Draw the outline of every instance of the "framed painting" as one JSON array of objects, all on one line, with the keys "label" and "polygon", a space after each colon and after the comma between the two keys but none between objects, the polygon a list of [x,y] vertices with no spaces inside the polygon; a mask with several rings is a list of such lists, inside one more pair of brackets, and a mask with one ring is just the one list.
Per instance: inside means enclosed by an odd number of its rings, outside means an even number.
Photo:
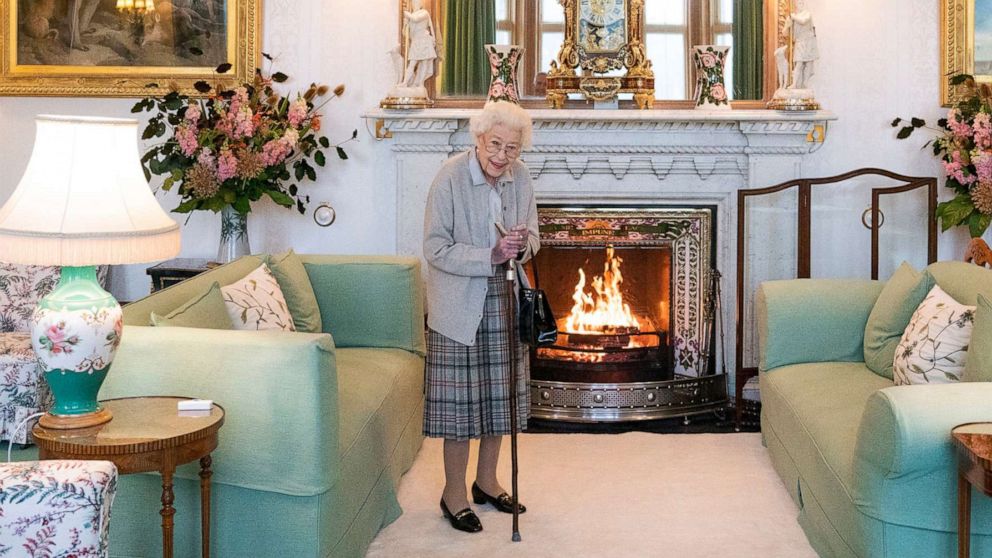
[{"label": "framed painting", "polygon": [[949,106],[956,101],[956,92],[949,82],[953,75],[964,73],[973,75],[978,82],[992,83],[992,0],[941,0],[941,101],[944,106]]},{"label": "framed painting", "polygon": [[193,85],[196,81],[217,79],[215,69],[224,62],[233,65],[224,77],[246,81],[258,66],[260,35],[260,0],[0,0],[0,95],[140,97],[163,94],[174,88],[191,95],[196,95]]}]

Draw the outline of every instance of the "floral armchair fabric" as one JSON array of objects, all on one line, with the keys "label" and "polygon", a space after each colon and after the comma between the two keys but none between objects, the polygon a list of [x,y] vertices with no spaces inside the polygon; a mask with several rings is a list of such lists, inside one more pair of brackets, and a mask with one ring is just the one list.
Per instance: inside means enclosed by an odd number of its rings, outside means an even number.
[{"label": "floral armchair fabric", "polygon": [[[14,443],[29,443],[31,439],[26,426],[14,434],[14,428],[30,415],[48,409],[51,404],[50,393],[36,362],[29,335],[31,317],[39,299],[51,292],[60,279],[60,268],[56,266],[29,266],[0,263],[0,441],[9,440]],[[97,269],[99,281],[106,287],[108,266],[101,266]]]},{"label": "floral armchair fabric", "polygon": [[0,463],[0,556],[39,558],[102,558],[108,556],[108,540],[111,508],[116,490],[118,473],[113,463],[106,461],[52,460],[9,463]]}]

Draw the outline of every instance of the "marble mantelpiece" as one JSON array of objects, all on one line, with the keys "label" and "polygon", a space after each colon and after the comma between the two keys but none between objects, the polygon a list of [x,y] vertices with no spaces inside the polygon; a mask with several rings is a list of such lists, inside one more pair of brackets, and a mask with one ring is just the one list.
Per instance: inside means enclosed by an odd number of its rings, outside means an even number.
[{"label": "marble mantelpiece", "polygon": [[[534,123],[533,146],[520,156],[532,173],[538,204],[716,206],[716,264],[724,276],[724,317],[727,332],[733,331],[735,301],[732,280],[736,273],[736,193],[737,189],[768,186],[801,176],[803,160],[814,155],[823,139],[829,139],[829,122],[837,118],[829,111],[787,112],[760,110],[706,111],[686,110],[569,110],[529,109]],[[380,186],[395,193],[396,207],[395,233],[397,254],[422,256],[423,215],[428,190],[436,172],[447,157],[474,145],[467,123],[475,109],[433,109],[402,111],[375,109],[363,115],[383,134],[376,151],[377,180]],[[733,339],[727,339],[727,369],[733,370]]]}]

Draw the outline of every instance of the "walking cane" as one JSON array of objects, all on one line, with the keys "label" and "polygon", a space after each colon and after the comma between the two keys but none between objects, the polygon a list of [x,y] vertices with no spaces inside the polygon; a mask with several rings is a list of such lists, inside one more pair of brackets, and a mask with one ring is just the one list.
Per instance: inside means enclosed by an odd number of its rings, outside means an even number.
[{"label": "walking cane", "polygon": [[515,272],[512,259],[506,262],[506,277],[510,292],[508,299],[509,335],[510,359],[510,394],[511,456],[511,489],[513,512],[511,541],[520,543],[521,537],[519,530],[518,479],[517,450],[517,422],[518,418],[517,383],[518,366],[517,357],[517,340],[516,295],[514,291]]},{"label": "walking cane", "polygon": [[[514,260],[510,259],[504,264],[507,284],[509,288],[509,294],[506,308],[509,324],[508,341],[510,353],[510,390],[511,462],[511,493],[513,512],[511,541],[516,542],[522,541],[519,530],[518,477],[517,454],[517,371],[517,341],[518,334],[516,310],[516,295],[514,289],[515,275]],[[498,221],[495,226],[502,236],[506,235],[507,231]]]}]

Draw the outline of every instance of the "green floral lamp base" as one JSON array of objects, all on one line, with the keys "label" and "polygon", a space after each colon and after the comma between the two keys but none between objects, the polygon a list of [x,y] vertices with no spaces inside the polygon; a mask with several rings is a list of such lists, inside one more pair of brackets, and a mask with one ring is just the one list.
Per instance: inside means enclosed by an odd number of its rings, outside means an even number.
[{"label": "green floral lamp base", "polygon": [[32,317],[32,345],[55,400],[53,407],[39,422],[43,427],[59,429],[80,428],[101,424],[111,419],[111,412],[98,405],[97,396],[118,348],[122,326],[122,310],[116,300],[98,284],[94,266],[80,267],[62,267],[60,282],[49,295],[41,299]]}]

